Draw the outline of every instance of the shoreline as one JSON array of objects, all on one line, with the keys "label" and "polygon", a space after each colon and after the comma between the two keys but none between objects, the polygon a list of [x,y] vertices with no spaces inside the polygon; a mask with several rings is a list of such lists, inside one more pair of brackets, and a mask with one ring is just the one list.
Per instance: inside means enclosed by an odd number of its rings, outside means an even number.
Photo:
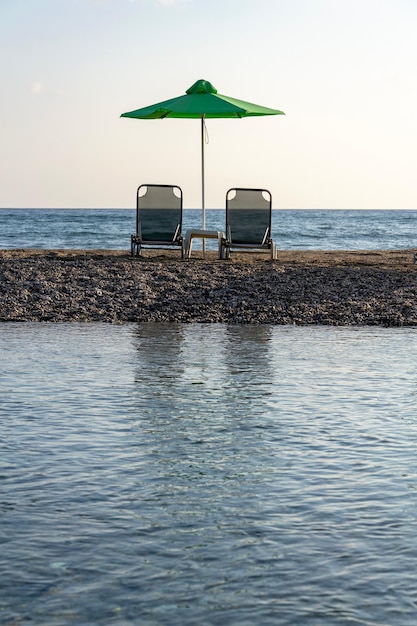
[{"label": "shoreline", "polygon": [[55,250],[9,249],[0,251],[0,322],[97,322],[117,323],[153,321],[163,322],[295,325],[374,326],[396,327],[417,326],[417,264],[413,263],[414,250],[330,251],[278,250],[278,259],[272,262],[267,254],[232,254],[231,261],[219,261],[215,252],[208,252],[203,260],[201,251],[194,251],[191,259],[182,261],[177,251],[146,250],[143,257],[133,259],[127,250]]}]

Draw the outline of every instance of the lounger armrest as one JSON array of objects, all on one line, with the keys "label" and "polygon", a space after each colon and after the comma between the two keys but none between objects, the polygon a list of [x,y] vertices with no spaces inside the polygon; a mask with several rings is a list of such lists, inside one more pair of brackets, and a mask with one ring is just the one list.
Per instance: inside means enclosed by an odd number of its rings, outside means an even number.
[{"label": "lounger armrest", "polygon": [[180,225],[178,222],[176,229],[174,233],[173,240],[171,241],[176,242],[179,236],[180,230]]},{"label": "lounger armrest", "polygon": [[261,245],[263,246],[267,244],[268,243],[270,239],[269,234],[269,227],[267,227],[263,236],[262,243]]}]

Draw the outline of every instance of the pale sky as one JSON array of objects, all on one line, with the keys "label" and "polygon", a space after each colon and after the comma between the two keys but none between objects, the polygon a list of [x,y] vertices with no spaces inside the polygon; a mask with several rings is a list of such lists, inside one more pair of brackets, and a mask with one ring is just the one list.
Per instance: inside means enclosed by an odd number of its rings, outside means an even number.
[{"label": "pale sky", "polygon": [[219,93],[284,111],[286,116],[207,121],[209,142],[206,146],[206,207],[223,208],[227,189],[235,186],[268,188],[272,193],[274,208],[417,209],[417,0],[0,0],[0,74],[2,85],[0,104],[0,207],[69,208],[133,208],[137,185],[144,183],[177,184],[183,188],[185,208],[201,207],[200,120],[137,120],[121,118],[119,114],[180,95],[198,79],[210,80]]}]

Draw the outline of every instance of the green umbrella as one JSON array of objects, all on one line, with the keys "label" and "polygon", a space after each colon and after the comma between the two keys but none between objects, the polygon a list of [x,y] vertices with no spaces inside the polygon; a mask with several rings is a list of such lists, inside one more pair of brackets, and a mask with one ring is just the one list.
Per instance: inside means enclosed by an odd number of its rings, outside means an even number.
[{"label": "green umbrella", "polygon": [[122,114],[121,117],[141,119],[184,118],[201,118],[201,150],[202,172],[202,226],[205,230],[205,203],[204,180],[204,119],[209,118],[239,118],[252,116],[283,115],[282,111],[268,108],[219,94],[212,84],[205,80],[198,80],[188,89],[184,95],[149,106]]}]

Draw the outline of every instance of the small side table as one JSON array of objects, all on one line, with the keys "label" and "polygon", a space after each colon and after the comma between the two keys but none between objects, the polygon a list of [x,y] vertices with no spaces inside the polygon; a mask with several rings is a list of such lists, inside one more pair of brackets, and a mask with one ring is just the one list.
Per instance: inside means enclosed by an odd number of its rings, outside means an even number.
[{"label": "small side table", "polygon": [[191,254],[192,246],[192,242],[193,238],[210,239],[218,239],[218,254],[220,259],[222,238],[224,238],[224,233],[220,231],[196,229],[186,230],[186,232],[184,240],[185,258],[190,258]]}]

